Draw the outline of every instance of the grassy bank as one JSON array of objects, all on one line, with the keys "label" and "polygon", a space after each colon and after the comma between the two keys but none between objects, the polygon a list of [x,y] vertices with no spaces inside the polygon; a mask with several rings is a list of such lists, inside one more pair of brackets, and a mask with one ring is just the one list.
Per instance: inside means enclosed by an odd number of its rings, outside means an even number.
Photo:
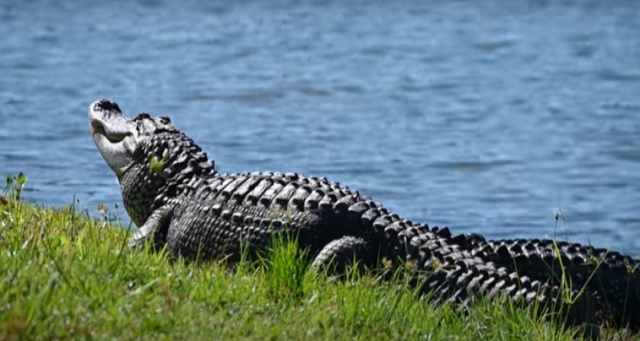
[{"label": "grassy bank", "polygon": [[399,280],[389,283],[378,283],[372,276],[355,276],[345,281],[333,281],[324,276],[311,274],[298,259],[298,255],[289,243],[273,250],[268,261],[257,264],[244,264],[231,271],[220,263],[189,264],[168,261],[164,255],[145,251],[130,252],[126,248],[128,231],[111,227],[102,220],[83,217],[74,212],[73,207],[62,209],[39,208],[13,200],[0,199],[0,338],[7,340],[96,339],[147,340],[165,339],[214,340],[252,339],[259,340],[292,339],[319,340],[351,339],[360,340],[574,340],[575,329],[561,328],[532,313],[511,307],[507,302],[496,303],[480,302],[466,315],[446,306],[435,307],[414,293]]}]

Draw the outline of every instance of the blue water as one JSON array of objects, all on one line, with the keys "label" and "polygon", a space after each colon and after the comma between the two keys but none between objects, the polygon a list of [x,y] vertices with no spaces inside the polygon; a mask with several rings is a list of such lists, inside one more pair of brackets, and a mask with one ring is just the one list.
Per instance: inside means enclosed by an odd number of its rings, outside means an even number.
[{"label": "blue water", "polygon": [[[86,110],[90,102],[103,96],[115,100],[130,114],[144,110],[156,115],[168,115],[205,149],[222,172],[266,170],[292,171],[329,177],[373,197],[408,219],[449,226],[455,232],[479,232],[491,238],[558,237],[613,248],[640,256],[640,1],[338,1],[306,2],[272,0],[260,1],[100,1],[96,2],[0,1],[0,174],[27,172],[26,201],[61,207],[77,199],[81,208],[98,217],[97,204],[121,205],[118,183],[102,160],[90,138]],[[556,228],[555,216],[561,209],[565,218]]]}]

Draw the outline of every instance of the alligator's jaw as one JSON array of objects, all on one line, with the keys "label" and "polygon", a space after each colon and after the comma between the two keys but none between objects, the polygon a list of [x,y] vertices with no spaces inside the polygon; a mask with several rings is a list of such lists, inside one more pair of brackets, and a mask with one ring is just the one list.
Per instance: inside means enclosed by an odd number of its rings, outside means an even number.
[{"label": "alligator's jaw", "polygon": [[135,139],[133,132],[135,128],[130,119],[124,116],[116,103],[102,99],[94,102],[89,106],[88,114],[90,123],[90,129],[92,137],[100,153],[108,165],[114,172],[119,179],[129,167],[133,164],[132,155],[135,145]]}]

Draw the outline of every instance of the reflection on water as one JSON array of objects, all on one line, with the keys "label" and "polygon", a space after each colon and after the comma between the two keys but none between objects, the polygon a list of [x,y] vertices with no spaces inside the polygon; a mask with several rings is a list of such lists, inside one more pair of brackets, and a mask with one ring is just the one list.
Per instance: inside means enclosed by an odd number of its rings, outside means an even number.
[{"label": "reflection on water", "polygon": [[[637,1],[523,2],[401,2],[292,4],[277,0],[264,2],[220,3],[152,1],[100,3],[1,2],[0,8],[0,173],[28,173],[27,200],[47,205],[66,205],[78,197],[81,206],[97,216],[97,203],[120,203],[119,185],[98,154],[88,134],[86,108],[91,101],[104,96],[116,100],[125,111],[168,115],[209,153],[222,172],[265,170],[293,171],[329,177],[369,195],[409,219],[450,226],[454,232],[479,232],[493,238],[568,236],[573,240],[617,248],[639,256],[640,236],[640,43],[640,5]],[[555,229],[554,216],[560,208],[566,217]]]}]

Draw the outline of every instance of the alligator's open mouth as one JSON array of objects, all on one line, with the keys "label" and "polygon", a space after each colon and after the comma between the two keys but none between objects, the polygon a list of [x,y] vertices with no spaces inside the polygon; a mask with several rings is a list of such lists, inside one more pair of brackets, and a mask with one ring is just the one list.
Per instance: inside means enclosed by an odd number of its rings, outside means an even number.
[{"label": "alligator's open mouth", "polygon": [[104,136],[109,142],[114,143],[118,143],[124,140],[129,134],[117,133],[111,132],[110,134],[106,131],[102,122],[98,120],[91,120],[91,136],[98,134]]},{"label": "alligator's open mouth", "polygon": [[91,132],[92,136],[96,135],[96,134],[104,136],[110,143],[119,143],[123,141],[129,134],[109,133],[107,133],[100,121],[92,121],[91,124]]},{"label": "alligator's open mouth", "polygon": [[126,122],[126,119],[122,113],[117,103],[106,100],[100,100],[93,103],[91,107],[90,118],[90,127],[91,135],[94,136],[98,134],[105,137],[110,143],[118,143],[124,140],[127,136],[131,135],[123,121]]}]

